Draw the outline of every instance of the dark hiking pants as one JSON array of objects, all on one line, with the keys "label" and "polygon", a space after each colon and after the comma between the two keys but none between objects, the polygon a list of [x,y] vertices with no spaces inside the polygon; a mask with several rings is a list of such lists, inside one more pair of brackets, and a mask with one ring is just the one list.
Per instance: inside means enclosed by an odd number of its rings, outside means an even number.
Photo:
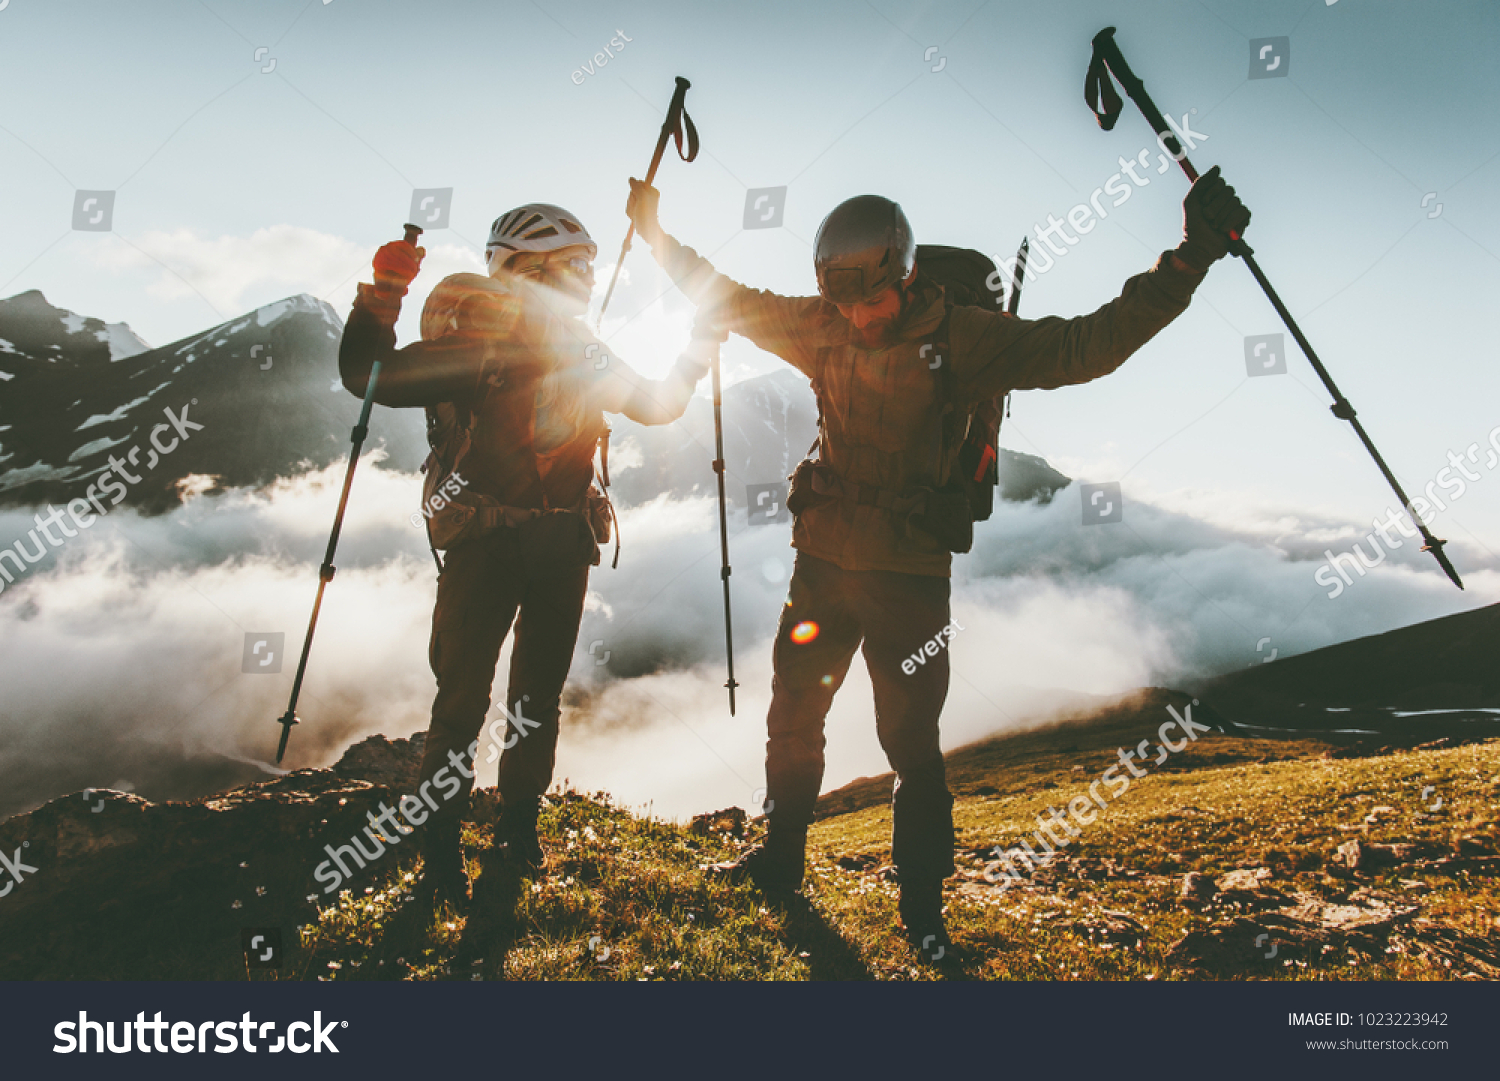
[{"label": "dark hiking pants", "polygon": [[473,780],[452,764],[455,757],[469,772],[485,768],[483,752],[477,764],[467,757],[471,744],[484,729],[499,655],[513,624],[517,627],[504,705],[526,719],[493,726],[504,748],[500,756],[499,781],[501,797],[509,807],[532,803],[550,787],[555,760],[561,695],[577,638],[595,545],[581,516],[558,512],[515,527],[505,527],[450,549],[439,581],[430,646],[430,664],[438,683],[420,777],[429,781],[445,767],[462,786],[450,799],[451,780],[431,789],[441,808],[431,817],[439,822],[466,809]]},{"label": "dark hiking pants", "polygon": [[924,648],[949,621],[949,579],[882,571],[847,572],[832,563],[798,552],[785,605],[782,611],[773,652],[773,694],[767,722],[767,799],[773,803],[768,819],[773,832],[803,830],[812,820],[824,770],[824,719],[861,643],[873,687],[878,738],[897,776],[893,802],[893,860],[904,883],[931,881],[954,873],[952,803],[939,744],[939,718],[948,688],[949,661],[946,647],[903,672],[902,662]]}]

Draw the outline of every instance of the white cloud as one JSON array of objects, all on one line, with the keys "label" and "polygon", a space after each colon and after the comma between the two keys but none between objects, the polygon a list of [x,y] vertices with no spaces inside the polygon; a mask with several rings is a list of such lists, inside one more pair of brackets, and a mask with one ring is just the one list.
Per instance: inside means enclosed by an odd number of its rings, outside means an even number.
[{"label": "white cloud", "polygon": [[[227,317],[300,292],[320,297],[343,312],[353,300],[356,282],[371,280],[370,263],[376,247],[300,226],[279,223],[244,236],[224,235],[212,239],[189,229],[147,232],[122,245],[102,246],[96,258],[98,265],[110,271],[154,274],[147,292],[168,302],[200,295]],[[447,273],[482,270],[479,256],[464,245],[427,243],[422,272],[412,285],[411,297],[422,298]],[[415,335],[420,306],[409,302],[401,324],[403,334]]]}]

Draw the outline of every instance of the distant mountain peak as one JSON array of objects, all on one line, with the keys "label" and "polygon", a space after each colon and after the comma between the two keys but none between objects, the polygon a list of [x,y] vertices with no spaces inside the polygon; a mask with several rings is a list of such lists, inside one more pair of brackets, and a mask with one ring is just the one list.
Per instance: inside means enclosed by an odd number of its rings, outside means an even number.
[{"label": "distant mountain peak", "polygon": [[[148,351],[152,347],[123,322],[109,323],[52,305],[40,290],[32,289],[0,301],[0,318],[7,330],[7,335],[0,335],[0,353],[23,353],[55,360],[60,355],[83,359],[95,355],[97,349],[87,344],[87,338],[102,343],[109,361],[118,361]],[[75,341],[80,337],[86,338],[85,344]]]}]

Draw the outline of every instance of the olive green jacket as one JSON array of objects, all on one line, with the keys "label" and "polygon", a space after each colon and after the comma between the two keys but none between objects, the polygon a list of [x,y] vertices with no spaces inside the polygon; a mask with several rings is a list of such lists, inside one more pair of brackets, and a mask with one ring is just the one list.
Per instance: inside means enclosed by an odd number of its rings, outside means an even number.
[{"label": "olive green jacket", "polygon": [[[961,409],[1015,390],[1046,389],[1084,383],[1112,372],[1186,308],[1204,273],[1191,271],[1164,254],[1152,269],[1127,280],[1119,297],[1086,316],[1021,319],[977,307],[954,307],[949,328],[950,357],[940,359],[934,344],[944,312],[942,289],[919,274],[888,347],[872,351],[850,341],[850,327],[833,305],[818,297],[791,298],[745,287],[720,274],[692,250],[668,236],[654,254],[682,290],[720,325],[789,362],[811,380],[822,416],[821,459],[846,482],[902,492],[933,485],[937,470],[938,411],[944,394],[938,366],[952,363],[953,392]],[[952,554],[930,535],[911,531],[890,510],[845,499],[797,515],[792,547],[852,571],[879,570],[948,577]],[[945,476],[952,455],[940,464]]]}]

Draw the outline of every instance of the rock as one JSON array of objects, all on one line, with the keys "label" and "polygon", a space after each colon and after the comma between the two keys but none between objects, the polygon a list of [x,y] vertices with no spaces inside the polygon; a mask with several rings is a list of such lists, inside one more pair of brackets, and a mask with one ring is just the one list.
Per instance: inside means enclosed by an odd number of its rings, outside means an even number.
[{"label": "rock", "polygon": [[1217,891],[1214,881],[1209,875],[1199,872],[1189,872],[1183,878],[1179,895],[1180,902],[1187,907],[1201,906],[1211,900]]},{"label": "rock", "polygon": [[1272,875],[1270,869],[1263,867],[1233,870],[1220,877],[1215,884],[1217,891],[1213,899],[1215,903],[1253,909],[1273,909],[1286,905],[1289,901],[1288,895],[1269,885]]},{"label": "rock", "polygon": [[1234,870],[1217,879],[1215,885],[1220,894],[1235,891],[1254,891],[1266,885],[1272,877],[1272,873],[1267,867]]},{"label": "rock", "polygon": [[380,735],[372,736],[350,747],[333,767],[333,772],[342,777],[362,779],[401,792],[413,792],[418,788],[420,767],[425,745],[425,733],[418,733],[408,738],[392,740]]},{"label": "rock", "polygon": [[1494,936],[1481,936],[1469,935],[1452,928],[1433,927],[1417,931],[1412,937],[1419,952],[1432,959],[1446,962],[1456,975],[1493,981],[1500,978],[1500,951]]},{"label": "rock", "polygon": [[244,979],[244,962],[237,949],[241,928],[281,927],[286,941],[296,941],[295,926],[315,921],[318,907],[335,901],[340,890],[362,888],[375,874],[387,874],[416,853],[399,835],[379,848],[366,836],[363,845],[377,854],[366,870],[347,853],[342,857],[350,874],[334,885],[328,849],[347,846],[399,795],[390,788],[322,769],[301,771],[202,800],[158,804],[123,793],[66,796],[0,824],[0,851],[23,850],[26,864],[37,867],[0,905],[0,979],[128,978],[134,972],[161,971],[163,955],[172,957],[172,978]]},{"label": "rock", "polygon": [[1106,942],[1131,945],[1145,938],[1148,932],[1147,925],[1127,913],[1110,910],[1101,910],[1096,914],[1064,924],[1068,928],[1085,935],[1092,941],[1097,943]]},{"label": "rock", "polygon": [[1358,870],[1364,859],[1364,846],[1357,838],[1340,845],[1336,851],[1335,862],[1351,870]]},{"label": "rock", "polygon": [[1392,930],[1412,919],[1419,910],[1416,906],[1395,904],[1366,891],[1356,904],[1333,904],[1307,894],[1296,894],[1294,903],[1279,910],[1260,913],[1253,917],[1239,916],[1187,934],[1169,946],[1165,959],[1176,967],[1222,975],[1243,973],[1293,960],[1316,960],[1322,957],[1325,949],[1352,949],[1371,955],[1381,954]]},{"label": "rock", "polygon": [[711,834],[728,832],[737,839],[743,837],[747,820],[747,813],[738,806],[694,816],[689,827],[690,832],[698,836],[706,837]]},{"label": "rock", "polygon": [[1398,843],[1388,844],[1365,842],[1356,839],[1339,846],[1335,862],[1339,862],[1350,870],[1365,872],[1408,864],[1422,855],[1435,850],[1435,846],[1428,844]]}]

